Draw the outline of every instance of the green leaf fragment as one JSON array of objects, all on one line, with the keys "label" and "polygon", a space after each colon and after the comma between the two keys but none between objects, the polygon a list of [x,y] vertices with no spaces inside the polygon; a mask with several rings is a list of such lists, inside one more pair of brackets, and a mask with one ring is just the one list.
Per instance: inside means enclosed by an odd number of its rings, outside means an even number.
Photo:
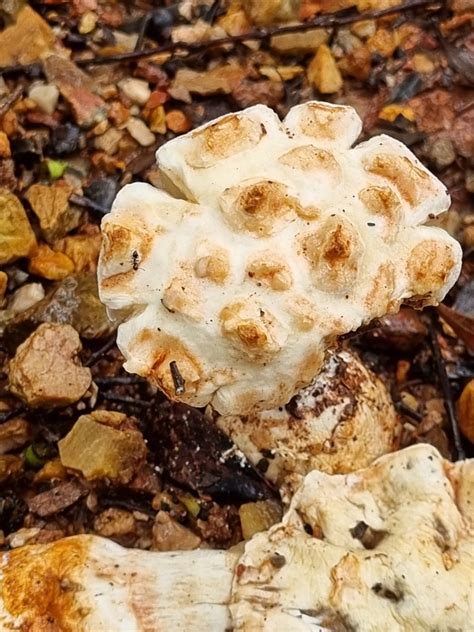
[{"label": "green leaf fragment", "polygon": [[68,163],[65,161],[49,159],[46,159],[47,168],[51,179],[55,180],[61,177],[64,173],[68,166]]}]

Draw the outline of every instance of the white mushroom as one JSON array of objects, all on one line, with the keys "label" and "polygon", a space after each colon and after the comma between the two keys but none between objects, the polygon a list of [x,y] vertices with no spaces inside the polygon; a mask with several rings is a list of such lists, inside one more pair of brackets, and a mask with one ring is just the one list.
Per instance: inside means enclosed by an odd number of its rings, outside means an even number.
[{"label": "white mushroom", "polygon": [[242,550],[221,551],[203,550],[167,553],[155,553],[126,549],[99,537],[86,535],[69,538],[51,544],[27,546],[4,553],[0,559],[0,628],[7,630],[65,629],[80,632],[115,632],[150,632],[179,629],[191,632],[223,632],[230,629],[243,632],[319,631],[400,632],[424,630],[470,631],[474,617],[474,522],[472,510],[474,491],[474,460],[453,464],[445,461],[433,447],[420,444],[381,458],[368,468],[345,476],[312,472],[306,477],[283,520],[268,531],[255,535]]},{"label": "white mushroom", "polygon": [[216,416],[216,423],[223,430],[254,465],[258,465],[268,479],[279,486],[286,484],[292,489],[299,485],[303,476],[315,469],[331,474],[341,474],[366,467],[375,459],[397,448],[400,429],[400,423],[386,387],[378,377],[368,370],[354,353],[347,351],[331,353],[321,372],[310,385],[302,389],[286,406],[267,411],[257,411],[244,416]]},{"label": "white mushroom", "polygon": [[283,122],[266,106],[255,106],[220,118],[162,146],[156,154],[166,192],[138,182],[121,190],[102,225],[104,239],[99,268],[100,296],[112,315],[129,313],[129,320],[118,328],[118,343],[126,359],[125,368],[153,381],[170,397],[197,406],[211,405],[222,414],[244,414],[285,405],[300,388],[310,383],[322,366],[325,351],[337,337],[408,302],[421,306],[439,303],[457,278],[461,261],[461,246],[441,229],[422,225],[427,219],[448,209],[450,199],[444,187],[401,142],[381,135],[352,148],[361,128],[361,122],[353,108],[314,102],[294,107]]},{"label": "white mushroom", "polygon": [[332,476],[316,471],[309,473],[295,496],[282,523],[254,537],[247,545],[234,578],[231,611],[235,631],[262,632],[333,630],[368,632],[405,632],[409,630],[471,630],[474,617],[474,526],[472,507],[474,496],[474,460],[453,464],[443,460],[433,447],[420,444],[381,458],[368,468],[345,476]]}]

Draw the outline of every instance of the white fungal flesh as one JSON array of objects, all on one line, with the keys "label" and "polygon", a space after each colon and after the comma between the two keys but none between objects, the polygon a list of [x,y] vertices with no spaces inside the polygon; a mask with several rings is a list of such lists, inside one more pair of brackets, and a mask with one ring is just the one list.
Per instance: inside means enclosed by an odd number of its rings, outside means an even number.
[{"label": "white fungal flesh", "polygon": [[400,423],[386,387],[378,377],[366,368],[354,353],[347,351],[330,353],[320,374],[291,400],[289,406],[241,415],[216,416],[216,424],[223,430],[254,465],[266,460],[265,476],[273,483],[293,489],[300,484],[302,476],[315,469],[331,474],[347,473],[368,466],[373,460],[397,448],[400,429]]},{"label": "white fungal flesh", "polygon": [[444,461],[432,446],[418,445],[380,458],[369,468],[343,476],[332,476],[316,471],[310,472],[293,498],[289,509],[281,524],[255,536],[247,545],[234,580],[231,610],[235,632],[263,632],[333,630],[368,632],[405,632],[409,630],[471,630],[474,617],[474,534],[473,528],[474,460],[454,464]]},{"label": "white fungal flesh", "polygon": [[[102,222],[104,241],[99,268],[100,297],[112,314],[128,315],[128,320],[118,328],[118,343],[126,359],[125,368],[155,382],[168,396],[200,407],[210,403],[221,414],[240,414],[273,408],[287,403],[300,388],[310,383],[322,366],[325,350],[338,337],[379,316],[396,311],[402,302],[411,301],[420,306],[439,303],[457,278],[461,260],[461,246],[442,229],[421,225],[430,217],[447,210],[450,200],[445,188],[404,145],[387,136],[377,136],[352,148],[362,126],[353,108],[314,102],[294,107],[282,123],[271,109],[260,105],[218,119],[162,146],[156,154],[167,192],[142,183],[128,185],[118,193],[112,211]],[[172,364],[186,382],[183,394],[176,387]]]},{"label": "white fungal flesh", "polygon": [[40,630],[61,629],[81,632],[125,632],[155,632],[159,630],[262,632],[310,632],[319,631],[400,632],[424,630],[452,630],[470,632],[474,618],[474,460],[453,464],[445,461],[433,447],[420,444],[380,458],[366,469],[343,476],[314,471],[306,476],[281,523],[253,537],[242,550],[224,551],[203,550],[172,553],[155,553],[123,548],[113,542],[91,535],[76,536],[48,544],[27,546],[1,554],[0,561],[0,626],[2,630]]}]

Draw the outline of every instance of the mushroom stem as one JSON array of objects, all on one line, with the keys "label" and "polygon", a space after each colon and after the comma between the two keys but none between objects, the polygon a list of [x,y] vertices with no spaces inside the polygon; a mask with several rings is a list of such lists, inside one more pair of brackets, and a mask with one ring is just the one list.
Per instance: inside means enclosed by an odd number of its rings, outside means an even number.
[{"label": "mushroom stem", "polygon": [[157,630],[192,630],[196,632],[224,632],[230,628],[231,622],[228,606],[235,567],[240,554],[236,551],[199,550],[163,553],[126,549],[109,540],[90,535],[80,535],[50,543],[22,547],[3,554],[0,559],[1,572],[0,629],[43,629],[40,623],[53,620],[60,630],[109,632],[113,621],[114,632],[151,632]]}]

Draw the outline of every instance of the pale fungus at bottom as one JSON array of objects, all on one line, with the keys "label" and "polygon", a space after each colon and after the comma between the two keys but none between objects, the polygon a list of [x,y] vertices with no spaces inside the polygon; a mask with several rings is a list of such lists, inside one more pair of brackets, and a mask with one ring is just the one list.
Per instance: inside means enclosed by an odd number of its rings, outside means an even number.
[{"label": "pale fungus at bottom", "polygon": [[345,475],[329,475],[315,470],[305,477],[282,520],[239,547],[226,551],[204,550],[157,553],[123,548],[109,540],[89,535],[79,535],[48,544],[31,545],[3,553],[0,559],[0,627],[6,630],[45,629],[52,625],[77,632],[110,632],[111,620],[115,632],[147,632],[180,629],[196,632],[283,632],[329,632],[357,630],[361,632],[404,632],[408,630],[471,630],[474,613],[474,529],[472,509],[474,482],[474,460],[455,463],[446,462],[432,446],[421,444],[384,456],[367,468]]}]

